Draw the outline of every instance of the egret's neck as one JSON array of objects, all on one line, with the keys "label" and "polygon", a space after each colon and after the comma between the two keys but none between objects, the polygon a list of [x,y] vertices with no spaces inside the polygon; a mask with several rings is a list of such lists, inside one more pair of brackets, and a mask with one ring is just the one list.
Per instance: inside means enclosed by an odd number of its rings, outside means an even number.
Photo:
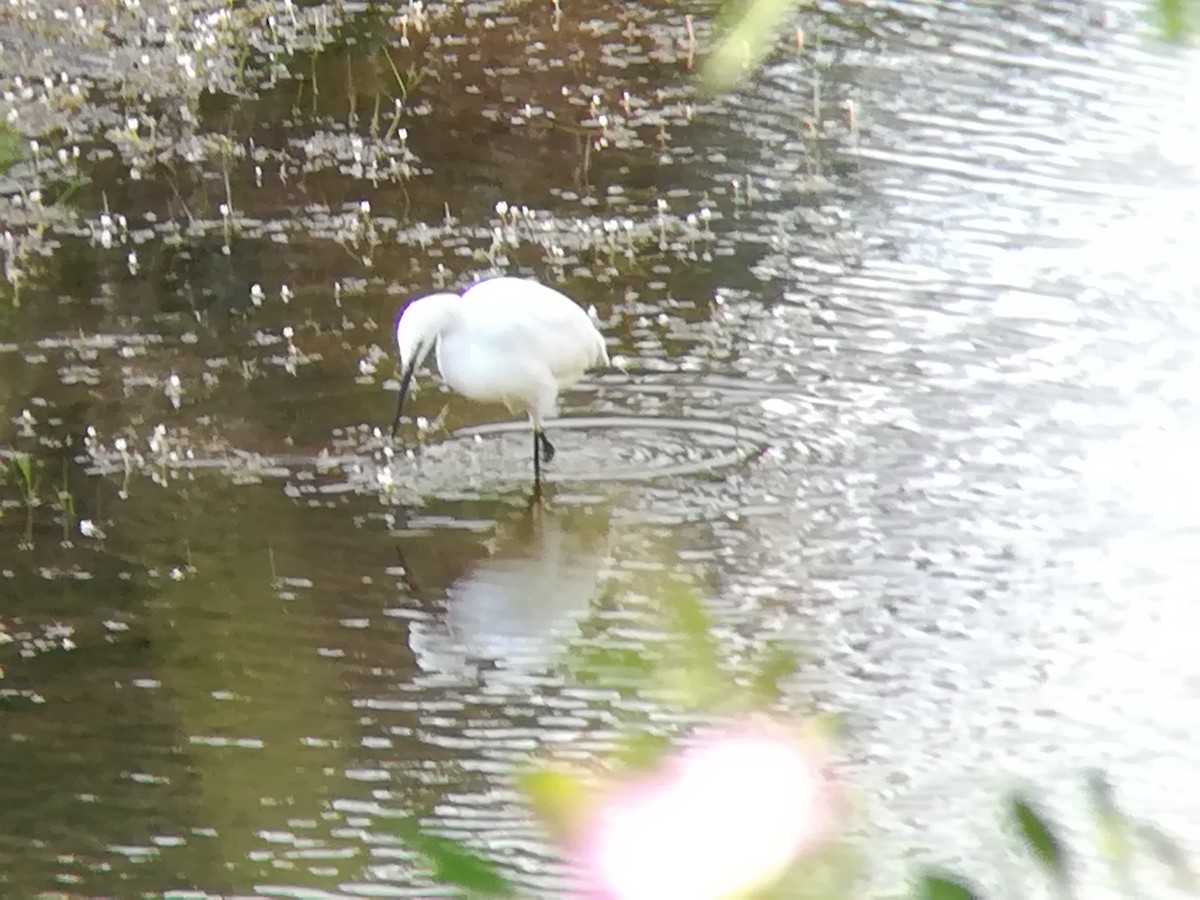
[{"label": "egret's neck", "polygon": [[461,297],[453,293],[437,293],[412,301],[404,311],[396,325],[396,340],[402,367],[419,366],[441,337],[459,321]]}]

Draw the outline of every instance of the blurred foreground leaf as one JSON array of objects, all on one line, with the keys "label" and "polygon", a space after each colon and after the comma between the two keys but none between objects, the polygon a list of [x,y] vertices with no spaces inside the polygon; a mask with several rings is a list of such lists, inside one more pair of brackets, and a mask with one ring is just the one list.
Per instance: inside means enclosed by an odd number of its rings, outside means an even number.
[{"label": "blurred foreground leaf", "polygon": [[1200,892],[1200,881],[1185,850],[1172,838],[1155,825],[1141,824],[1138,828],[1139,837],[1147,844],[1152,855],[1170,871],[1178,887],[1184,890],[1194,893]]},{"label": "blurred foreground leaf", "polygon": [[655,768],[674,745],[671,738],[663,735],[640,732],[627,736],[616,750],[615,758],[630,769],[641,770],[649,770]]},{"label": "blurred foreground leaf", "polygon": [[792,9],[799,5],[800,0],[729,0],[726,11],[732,10],[715,47],[704,62],[701,72],[702,85],[709,91],[720,92],[730,89],[748,72],[757,66],[774,46],[785,18]]},{"label": "blurred foreground leaf", "polygon": [[433,877],[441,884],[463,888],[472,895],[507,897],[514,896],[514,889],[492,864],[456,841],[427,833],[415,818],[406,817],[394,820],[392,829],[408,846],[426,859],[432,870]]},{"label": "blurred foreground leaf", "polygon": [[1010,800],[1011,812],[1022,837],[1064,894],[1070,894],[1070,880],[1064,847],[1040,812],[1033,807],[1030,802],[1020,796],[1013,796]]},{"label": "blurred foreground leaf", "polygon": [[1154,0],[1152,13],[1157,29],[1165,40],[1174,43],[1185,43],[1195,34],[1200,16],[1200,7],[1195,0]]},{"label": "blurred foreground leaf", "polygon": [[981,896],[959,879],[944,875],[932,873],[923,875],[918,884],[918,889],[915,896],[921,900],[981,900]]},{"label": "blurred foreground leaf", "polygon": [[695,595],[691,591],[677,590],[671,592],[665,599],[665,605],[671,616],[669,627],[677,635],[689,661],[710,673],[720,673],[721,661],[717,642],[713,634],[713,622]]},{"label": "blurred foreground leaf", "polygon": [[646,655],[633,649],[585,645],[572,648],[570,658],[564,661],[564,667],[572,680],[585,685],[596,685],[616,691],[643,690],[651,679],[656,663]]},{"label": "blurred foreground leaf", "polygon": [[517,786],[526,796],[542,823],[554,838],[561,840],[572,835],[577,825],[589,809],[591,793],[580,775],[565,769],[544,767],[519,774],[517,778]]},{"label": "blurred foreground leaf", "polygon": [[664,598],[663,605],[668,618],[664,626],[668,636],[663,663],[656,675],[660,686],[678,702],[685,703],[693,709],[711,712],[742,706],[736,685],[724,669],[725,661],[714,633],[712,620],[696,596],[687,589],[673,589]]},{"label": "blurred foreground leaf", "polygon": [[1132,852],[1129,823],[1123,813],[1117,806],[1113,797],[1111,786],[1102,772],[1092,771],[1087,774],[1087,790],[1091,803],[1097,834],[1097,843],[1102,853],[1109,861],[1127,893],[1132,893],[1132,879],[1130,865]]},{"label": "blurred foreground leaf", "polygon": [[851,900],[860,896],[862,869],[857,852],[845,843],[836,842],[816,852],[803,855],[770,888],[751,895],[754,900]]},{"label": "blurred foreground leaf", "polygon": [[755,662],[755,668],[752,681],[753,690],[760,700],[768,703],[778,700],[781,695],[781,682],[795,673],[799,667],[799,659],[795,652],[773,644],[762,649]]}]

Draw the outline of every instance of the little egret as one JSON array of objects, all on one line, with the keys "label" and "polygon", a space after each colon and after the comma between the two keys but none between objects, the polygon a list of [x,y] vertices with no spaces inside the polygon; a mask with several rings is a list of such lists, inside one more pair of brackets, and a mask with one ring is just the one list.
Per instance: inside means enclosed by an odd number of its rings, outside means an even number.
[{"label": "little egret", "polygon": [[477,401],[502,403],[513,413],[526,412],[532,422],[535,492],[541,492],[541,462],[550,463],[556,451],[543,432],[544,421],[556,417],[558,393],[578,381],[589,367],[609,364],[605,341],[586,312],[565,294],[534,281],[511,277],[496,277],[477,283],[462,293],[436,293],[408,301],[399,309],[394,323],[400,370],[400,390],[390,436],[394,439],[411,379],[430,351],[436,349],[437,366],[443,381],[459,394]]}]

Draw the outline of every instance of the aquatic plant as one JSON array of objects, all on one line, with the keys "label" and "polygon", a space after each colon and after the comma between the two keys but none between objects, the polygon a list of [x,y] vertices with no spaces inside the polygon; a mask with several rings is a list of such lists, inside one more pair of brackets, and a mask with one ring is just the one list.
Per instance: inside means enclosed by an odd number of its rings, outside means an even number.
[{"label": "aquatic plant", "polygon": [[20,134],[8,125],[0,121],[0,174],[6,172],[19,160],[23,157],[23,140]]},{"label": "aquatic plant", "polygon": [[41,464],[25,452],[15,452],[2,466],[7,473],[8,480],[15,484],[22,503],[26,510],[26,524],[23,545],[27,548],[32,546],[33,510],[42,503],[39,492],[41,480]]},{"label": "aquatic plant", "polygon": [[71,535],[74,529],[77,518],[75,508],[74,496],[69,489],[67,481],[67,464],[64,459],[62,481],[56,493],[60,514],[60,521],[62,528],[62,546],[71,546]]}]

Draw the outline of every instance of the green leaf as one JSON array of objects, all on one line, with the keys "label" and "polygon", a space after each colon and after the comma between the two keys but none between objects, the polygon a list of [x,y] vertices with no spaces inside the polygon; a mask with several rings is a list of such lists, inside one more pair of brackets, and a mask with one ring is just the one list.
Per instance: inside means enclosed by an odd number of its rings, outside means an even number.
[{"label": "green leaf", "polygon": [[654,673],[656,688],[670,697],[672,702],[690,709],[712,712],[744,705],[745,694],[724,671],[724,659],[712,631],[712,621],[695,595],[689,589],[674,587],[666,589],[661,603],[667,640],[662,645],[662,658]]},{"label": "green leaf", "polygon": [[26,453],[18,453],[14,458],[14,463],[26,486],[32,486],[32,464],[30,455]]},{"label": "green leaf", "polygon": [[668,592],[666,598],[667,609],[672,613],[672,621],[679,634],[708,646],[712,643],[711,632],[712,621],[695,595],[688,589],[676,589]]},{"label": "green leaf", "polygon": [[776,645],[772,645],[764,649],[755,663],[756,670],[753,674],[753,690],[761,698],[771,702],[780,698],[780,682],[795,673],[799,666],[799,660],[795,652]]},{"label": "green leaf", "polygon": [[570,835],[588,807],[590,794],[582,778],[575,773],[559,768],[542,768],[525,772],[517,776],[517,786],[523,792],[541,821],[555,837],[563,838]]},{"label": "green leaf", "polygon": [[393,831],[430,864],[434,878],[441,883],[462,888],[475,895],[510,897],[514,895],[514,888],[497,870],[494,865],[457,841],[425,832],[416,818],[404,817],[394,821]]},{"label": "green leaf", "polygon": [[6,172],[12,165],[23,157],[24,153],[23,140],[20,134],[5,124],[0,123],[0,173]]},{"label": "green leaf", "polygon": [[668,626],[678,638],[687,658],[687,663],[698,668],[697,673],[712,677],[721,675],[721,659],[717,642],[712,634],[713,622],[694,594],[686,590],[671,590],[666,596],[664,602],[670,617]]},{"label": "green leaf", "polygon": [[1124,814],[1116,805],[1111,786],[1102,772],[1090,771],[1087,775],[1087,792],[1091,803],[1097,834],[1097,842],[1102,853],[1110,862],[1118,875],[1128,884],[1131,852],[1129,823]]},{"label": "green leaf", "polygon": [[[775,44],[786,16],[799,4],[801,0],[740,0],[738,13],[732,17],[732,24],[724,30],[715,48],[702,65],[702,84],[708,90],[714,92],[725,91],[732,87],[748,72],[755,68],[771,50]],[[736,4],[729,3],[726,9]]]},{"label": "green leaf", "polygon": [[1179,888],[1195,893],[1200,890],[1200,881],[1185,851],[1177,842],[1156,826],[1148,824],[1142,824],[1138,826],[1139,837],[1148,844],[1151,853],[1156,859],[1170,870]]},{"label": "green leaf", "polygon": [[621,746],[616,749],[616,759],[633,770],[648,770],[658,765],[673,745],[671,738],[664,735],[645,733],[638,733],[625,738]]},{"label": "green leaf", "polygon": [[83,175],[79,175],[72,180],[53,201],[53,205],[58,206],[65,206],[78,191],[83,187],[91,183],[90,179]]},{"label": "green leaf", "polygon": [[1011,811],[1022,837],[1063,892],[1068,892],[1070,883],[1067,862],[1064,847],[1040,812],[1035,809],[1027,800],[1019,796],[1012,796],[1011,801]]},{"label": "green leaf", "polygon": [[1195,0],[1151,0],[1149,12],[1160,35],[1167,42],[1180,44],[1192,41],[1195,37],[1200,18],[1200,7]]},{"label": "green leaf", "polygon": [[981,895],[977,893],[962,880],[953,876],[939,874],[927,873],[919,881],[916,897],[922,900],[981,900]]},{"label": "green leaf", "polygon": [[571,678],[585,684],[595,684],[615,690],[626,688],[643,688],[650,680],[656,663],[646,655],[636,650],[598,646],[585,646],[574,650],[571,657],[565,664]]},{"label": "green leaf", "polygon": [[1156,7],[1159,28],[1166,39],[1172,42],[1181,42],[1188,32],[1188,20],[1186,6],[1187,0],[1157,0]]}]

